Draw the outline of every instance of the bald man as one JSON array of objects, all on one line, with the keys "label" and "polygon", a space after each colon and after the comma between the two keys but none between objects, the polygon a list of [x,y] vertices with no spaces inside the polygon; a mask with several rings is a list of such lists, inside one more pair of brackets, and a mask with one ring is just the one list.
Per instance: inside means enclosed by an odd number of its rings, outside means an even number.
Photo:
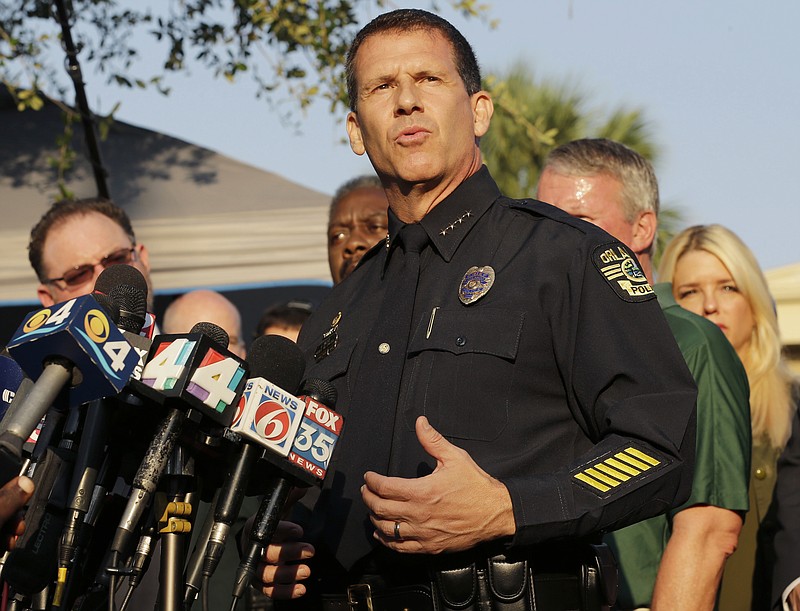
[{"label": "bald man", "polygon": [[240,358],[245,358],[246,352],[242,334],[241,316],[236,306],[220,293],[208,290],[197,290],[185,294],[174,300],[167,308],[164,314],[162,325],[162,333],[188,333],[197,322],[211,322],[224,329],[230,338],[228,349]]}]

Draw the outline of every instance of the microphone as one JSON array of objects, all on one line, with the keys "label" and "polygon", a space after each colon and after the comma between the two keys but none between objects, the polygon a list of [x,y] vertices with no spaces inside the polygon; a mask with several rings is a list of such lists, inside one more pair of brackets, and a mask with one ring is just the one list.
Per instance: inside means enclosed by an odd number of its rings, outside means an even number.
[{"label": "microphone", "polygon": [[118,325],[123,330],[138,334],[145,323],[148,289],[146,280],[139,270],[129,265],[115,265],[104,269],[98,277],[93,290],[93,295],[102,294],[106,295],[120,307],[120,319]]},{"label": "microphone", "polygon": [[250,531],[248,544],[239,566],[233,592],[233,610],[251,582],[263,553],[273,536],[291,488],[298,484],[302,486],[321,485],[325,477],[335,447],[343,426],[343,417],[321,401],[336,403],[336,389],[328,382],[321,380],[309,380],[304,386],[305,401],[304,410],[298,431],[291,444],[289,452],[281,462],[277,453],[265,453],[263,457],[279,468],[280,472],[271,483],[271,489],[264,496]]},{"label": "microphone", "polygon": [[30,313],[12,337],[8,347],[9,353],[29,376],[36,381],[13,418],[5,418],[0,426],[0,486],[17,474],[21,460],[22,445],[29,437],[56,397],[67,384],[71,384],[67,394],[70,405],[77,405],[100,397],[115,395],[121,390],[130,377],[138,359],[134,351],[97,301],[92,296],[86,295]]},{"label": "microphone", "polygon": [[[14,414],[24,402],[34,383],[30,378],[26,376],[17,363],[3,350],[3,364],[8,368],[4,370],[3,380],[0,384],[3,389],[3,416],[0,420],[0,432],[3,428],[2,420],[7,418],[10,422],[19,417]],[[11,452],[14,457],[18,451],[20,456],[34,446],[38,438],[38,429],[34,429],[29,438],[23,445],[21,450],[17,449],[18,441],[15,437],[4,437],[0,434],[0,452]],[[22,378],[17,385],[16,379],[21,374]]]},{"label": "microphone", "polygon": [[[275,335],[267,335],[258,337],[252,344],[249,355],[252,376],[248,381],[235,419],[230,428],[231,436],[243,443],[235,465],[220,492],[214,508],[214,522],[206,549],[202,573],[204,579],[210,579],[220,562],[231,526],[239,514],[253,467],[260,456],[267,452],[277,452],[285,457],[291,448],[291,443],[298,431],[305,406],[302,401],[285,390],[290,389],[294,392],[299,388],[305,368],[304,357],[298,346],[287,338]],[[185,601],[191,604],[197,589],[188,580]]]},{"label": "microphone", "polygon": [[288,458],[300,469],[293,474],[297,479],[308,485],[321,485],[326,475],[330,459],[341,432],[343,424],[342,416],[327,406],[336,406],[337,391],[330,381],[313,378],[306,381],[301,396],[305,400],[306,408],[299,434],[295,440]]},{"label": "microphone", "polygon": [[[106,449],[109,442],[109,429],[111,416],[120,401],[133,398],[128,392],[113,398],[96,400],[86,406],[86,416],[73,474],[66,523],[62,533],[59,557],[57,587],[53,600],[54,607],[61,607],[62,597],[69,598],[67,577],[73,577],[71,569],[78,561],[80,534],[84,521],[94,497],[93,493],[98,474],[106,457]],[[138,334],[144,321],[147,298],[147,285],[143,275],[135,268],[124,264],[105,268],[97,278],[92,296],[105,307],[137,355],[138,361],[132,373],[132,379],[140,378],[151,342]],[[141,401],[135,397],[136,407],[141,407]]]},{"label": "microphone", "polygon": [[112,302],[118,308],[119,314],[117,325],[140,358],[132,376],[135,379],[140,379],[146,356],[152,343],[152,337],[140,335],[147,318],[146,310],[148,291],[146,280],[139,270],[129,265],[116,265],[104,269],[96,280],[92,295],[99,299],[101,295]]},{"label": "microphone", "polygon": [[[21,367],[4,351],[0,356],[0,421],[11,405],[23,381],[26,377]],[[27,392],[24,388],[23,392]],[[22,400],[22,395],[19,400]]]},{"label": "microphone", "polygon": [[75,454],[74,450],[75,442],[81,428],[81,411],[78,406],[72,406],[69,410],[58,447],[47,447],[36,464],[32,475],[36,488],[25,517],[26,530],[9,556],[3,577],[16,592],[30,596],[46,589],[56,572],[57,550],[66,515],[66,507],[69,496],[68,487],[71,477]]},{"label": "microphone", "polygon": [[198,424],[205,420],[221,427],[230,426],[246,381],[247,364],[227,350],[228,337],[222,329],[211,323],[197,323],[188,334],[158,335],[153,342],[140,380],[130,380],[131,389],[170,410],[159,426],[133,481],[133,489],[111,545],[113,567],[116,561],[125,554],[136,526],[156,489],[160,478],[187,419]]}]

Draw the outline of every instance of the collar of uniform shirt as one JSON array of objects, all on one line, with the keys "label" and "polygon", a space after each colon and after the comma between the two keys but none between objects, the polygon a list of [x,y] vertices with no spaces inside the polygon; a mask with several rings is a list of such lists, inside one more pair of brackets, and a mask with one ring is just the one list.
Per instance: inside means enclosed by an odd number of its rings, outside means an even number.
[{"label": "collar of uniform shirt", "polygon": [[[460,244],[477,221],[501,194],[485,165],[460,185],[444,200],[433,208],[420,222],[437,251],[444,260],[449,262]],[[404,223],[398,219],[390,209],[388,224],[389,233],[388,252],[390,253],[396,245],[396,238]],[[389,259],[388,255],[384,262],[384,271]]]}]

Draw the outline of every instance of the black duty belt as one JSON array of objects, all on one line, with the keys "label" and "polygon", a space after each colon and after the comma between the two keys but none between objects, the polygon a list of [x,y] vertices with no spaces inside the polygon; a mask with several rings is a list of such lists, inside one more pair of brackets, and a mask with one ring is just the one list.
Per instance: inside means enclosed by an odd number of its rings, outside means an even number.
[{"label": "black duty belt", "polygon": [[366,583],[352,584],[343,595],[322,595],[321,602],[322,611],[474,611],[487,608],[499,611],[607,611],[616,595],[616,573],[605,554],[604,546],[598,546],[597,554],[585,556],[568,570],[547,571],[535,568],[526,560],[510,561],[503,556],[496,556],[468,566],[435,571],[425,583],[384,588]]}]

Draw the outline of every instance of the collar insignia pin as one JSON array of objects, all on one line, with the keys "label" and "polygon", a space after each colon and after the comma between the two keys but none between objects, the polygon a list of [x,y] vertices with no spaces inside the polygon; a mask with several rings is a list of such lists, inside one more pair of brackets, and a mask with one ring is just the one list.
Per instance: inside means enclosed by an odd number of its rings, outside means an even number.
[{"label": "collar insignia pin", "polygon": [[456,219],[450,224],[445,226],[439,233],[443,236],[447,235],[447,233],[454,230],[458,224],[463,223],[464,219],[472,216],[471,211],[465,211],[460,217]]},{"label": "collar insignia pin", "polygon": [[459,300],[466,305],[473,303],[485,295],[491,288],[495,279],[495,270],[490,266],[473,266],[467,270],[462,280],[459,290]]}]

